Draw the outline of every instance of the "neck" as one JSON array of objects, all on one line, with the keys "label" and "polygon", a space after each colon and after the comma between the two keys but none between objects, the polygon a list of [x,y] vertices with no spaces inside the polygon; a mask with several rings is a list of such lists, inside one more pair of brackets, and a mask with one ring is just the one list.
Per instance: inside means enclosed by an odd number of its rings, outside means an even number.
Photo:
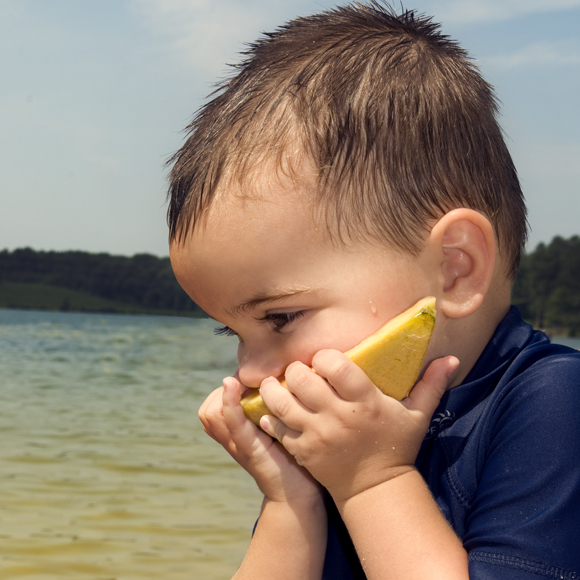
[{"label": "neck", "polygon": [[449,388],[454,388],[462,383],[475,364],[492,337],[498,325],[508,312],[510,307],[510,293],[508,284],[507,290],[489,294],[480,308],[475,312],[463,318],[453,319],[443,317],[440,328],[436,330],[437,336],[434,335],[437,352],[430,353],[430,359],[453,355],[459,359],[460,364],[451,381]]}]

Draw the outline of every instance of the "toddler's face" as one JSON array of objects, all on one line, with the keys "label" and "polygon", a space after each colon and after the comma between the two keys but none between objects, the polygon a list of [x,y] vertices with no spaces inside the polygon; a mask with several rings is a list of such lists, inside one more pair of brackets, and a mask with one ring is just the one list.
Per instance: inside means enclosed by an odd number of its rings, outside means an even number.
[{"label": "toddler's face", "polygon": [[178,280],[189,295],[204,311],[228,328],[223,331],[239,337],[237,378],[247,387],[258,387],[267,376],[282,377],[286,367],[295,360],[309,365],[317,350],[331,348],[346,351],[421,298],[430,294],[430,285],[416,258],[365,242],[359,242],[347,248],[331,243],[324,232],[324,223],[319,223],[297,194],[285,197],[274,195],[268,200],[233,197],[212,210],[205,227],[199,227],[183,246],[173,245],[170,252],[173,267]]}]

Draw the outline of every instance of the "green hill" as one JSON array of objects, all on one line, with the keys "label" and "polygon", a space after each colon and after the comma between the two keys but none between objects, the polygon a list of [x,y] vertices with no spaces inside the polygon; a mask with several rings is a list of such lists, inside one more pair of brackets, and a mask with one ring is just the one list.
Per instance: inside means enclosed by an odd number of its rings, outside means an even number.
[{"label": "green hill", "polygon": [[[16,308],[131,313],[169,314],[185,316],[204,316],[203,312],[185,293],[176,281],[168,258],[159,258],[144,253],[130,257],[74,251],[66,252],[43,252],[26,248],[12,251],[0,251],[0,308]],[[514,284],[512,300],[520,309],[523,317],[537,328],[551,329],[559,334],[580,335],[580,236],[574,236],[568,239],[556,237],[548,244],[539,244],[535,250],[523,256],[521,266]]]},{"label": "green hill", "polygon": [[537,328],[551,329],[555,333],[576,336],[580,335],[580,236],[574,236],[567,239],[557,236],[548,245],[540,243],[534,251],[524,256],[512,291],[512,301],[519,307],[523,317]]},{"label": "green hill", "polygon": [[145,253],[130,257],[82,252],[39,252],[27,248],[0,252],[0,308],[12,308],[128,313],[163,314],[187,316],[204,316],[203,312],[185,294],[175,279],[168,258],[159,258]]}]

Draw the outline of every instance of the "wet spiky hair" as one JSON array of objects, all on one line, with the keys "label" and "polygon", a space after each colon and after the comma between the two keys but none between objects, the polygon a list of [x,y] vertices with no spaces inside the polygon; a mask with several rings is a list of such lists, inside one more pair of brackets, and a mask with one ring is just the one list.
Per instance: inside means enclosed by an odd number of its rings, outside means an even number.
[{"label": "wet spiky hair", "polygon": [[292,21],[251,45],[234,76],[222,84],[188,127],[188,140],[171,160],[168,220],[171,242],[181,242],[202,222],[205,211],[230,185],[248,183],[262,172],[282,169],[285,173],[294,171],[291,153],[299,150],[314,168],[313,195],[326,219],[329,233],[339,239],[374,238],[416,255],[433,222],[452,209],[465,206],[483,213],[492,223],[510,275],[514,275],[527,234],[526,209],[516,172],[497,120],[498,106],[491,86],[485,82],[467,55],[457,44],[444,35],[432,20],[408,10],[399,15],[389,7],[374,1],[364,4],[356,3]]}]

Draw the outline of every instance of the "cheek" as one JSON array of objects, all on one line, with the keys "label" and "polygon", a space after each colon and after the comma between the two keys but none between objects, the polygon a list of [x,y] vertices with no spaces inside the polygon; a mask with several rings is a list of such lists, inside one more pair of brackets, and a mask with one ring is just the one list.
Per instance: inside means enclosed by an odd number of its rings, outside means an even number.
[{"label": "cheek", "polygon": [[238,344],[237,351],[237,356],[238,364],[240,365],[248,361],[248,352],[245,343],[241,340],[240,339]]},{"label": "cheek", "polygon": [[310,367],[314,356],[321,348],[326,348],[313,336],[307,339],[298,341],[291,341],[284,350],[286,366],[291,363],[298,361]]},{"label": "cheek", "polygon": [[310,365],[315,354],[319,351],[325,349],[333,349],[343,352],[349,350],[384,324],[368,309],[367,312],[356,310],[333,311],[319,313],[302,329],[299,336],[292,337],[288,345],[288,354],[294,360],[298,360],[306,364]]}]

